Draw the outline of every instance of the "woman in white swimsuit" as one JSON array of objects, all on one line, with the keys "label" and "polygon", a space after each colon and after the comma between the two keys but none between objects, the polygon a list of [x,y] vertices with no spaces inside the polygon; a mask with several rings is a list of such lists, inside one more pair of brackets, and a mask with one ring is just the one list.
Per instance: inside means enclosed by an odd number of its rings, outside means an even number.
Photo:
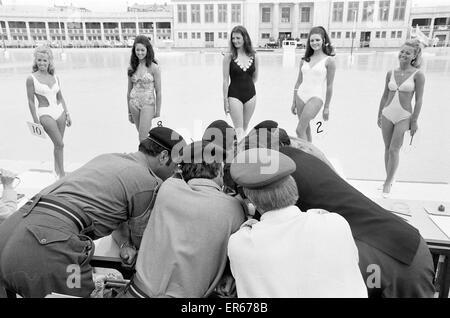
[{"label": "woman in white swimsuit", "polygon": [[335,55],[326,31],[322,26],[311,28],[306,45],[305,55],[300,63],[299,72],[296,84],[295,84],[293,100],[291,110],[293,114],[298,116],[299,122],[296,131],[298,137],[311,142],[312,140],[310,125],[310,121],[316,117],[323,105],[323,118],[326,122],[329,118],[329,107],[332,94],[335,71],[335,60],[330,57]]},{"label": "woman in white swimsuit", "polygon": [[[387,176],[383,186],[383,196],[387,196],[390,192],[396,171],[399,164],[399,151],[402,146],[405,132],[409,130],[412,137],[418,129],[417,122],[422,105],[423,94],[425,78],[423,73],[417,69],[420,67],[421,61],[422,48],[419,40],[409,40],[402,46],[398,56],[399,60],[399,67],[387,72],[384,91],[380,103],[378,114],[378,125],[381,129],[385,146],[385,167]],[[411,102],[415,94],[415,105],[413,111]]]},{"label": "woman in white swimsuit", "polygon": [[[48,47],[42,46],[36,48],[34,52],[34,63],[32,69],[32,74],[27,78],[26,83],[28,101],[29,107],[34,123],[41,124],[52,141],[54,145],[54,166],[55,172],[58,178],[64,177],[65,173],[64,168],[63,151],[64,147],[63,138],[66,126],[69,127],[72,123],[63,97],[61,91],[59,78],[54,75],[55,71],[52,50]],[[38,107],[35,106],[35,97],[38,102]]]},{"label": "woman in white swimsuit", "polygon": [[131,51],[130,64],[128,71],[128,83],[127,96],[129,121],[135,125],[139,135],[139,141],[145,140],[152,126],[152,119],[160,116],[161,102],[161,76],[160,69],[155,59],[155,54],[149,39],[143,35],[138,35],[135,40]]}]

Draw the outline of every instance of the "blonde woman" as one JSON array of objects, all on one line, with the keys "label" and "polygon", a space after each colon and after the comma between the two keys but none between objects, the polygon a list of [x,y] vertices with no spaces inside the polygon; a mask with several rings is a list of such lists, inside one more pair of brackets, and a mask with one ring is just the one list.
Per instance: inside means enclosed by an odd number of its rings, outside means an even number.
[{"label": "blonde woman", "polygon": [[[63,154],[64,145],[63,140],[65,128],[71,126],[72,121],[67,110],[66,104],[61,91],[60,80],[55,75],[55,70],[52,51],[49,47],[42,46],[36,48],[34,52],[34,62],[32,68],[32,74],[27,78],[26,83],[28,101],[29,107],[34,123],[42,125],[44,129],[54,144],[54,167],[57,178],[65,177]],[[35,100],[39,103],[36,108]]]},{"label": "blonde woman", "polygon": [[[405,132],[409,130],[412,137],[418,129],[418,119],[422,106],[425,78],[423,73],[419,69],[421,64],[422,46],[419,40],[411,40],[406,42],[402,46],[398,55],[399,63],[399,67],[387,72],[384,91],[380,103],[378,114],[378,125],[381,129],[386,151],[384,155],[386,172],[387,176],[383,186],[383,196],[388,196],[390,192],[399,163],[399,153],[402,146]],[[415,104],[413,109],[412,100],[415,95]]]}]

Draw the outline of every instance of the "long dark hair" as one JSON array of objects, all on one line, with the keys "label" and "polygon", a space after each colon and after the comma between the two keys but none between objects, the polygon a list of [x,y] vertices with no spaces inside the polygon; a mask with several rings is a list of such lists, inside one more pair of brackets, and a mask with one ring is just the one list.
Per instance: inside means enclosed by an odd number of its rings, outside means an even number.
[{"label": "long dark hair", "polygon": [[150,67],[152,62],[156,64],[155,56],[153,48],[147,36],[141,35],[139,35],[135,38],[133,46],[131,50],[130,65],[128,69],[128,76],[132,76],[136,71],[139,64],[139,60],[135,52],[135,49],[137,44],[141,44],[145,46],[147,50],[146,59],[145,63],[147,67]]},{"label": "long dark hair", "polygon": [[247,55],[252,57],[256,54],[252,46],[251,40],[249,35],[245,27],[240,25],[238,25],[233,28],[230,34],[230,39],[229,43],[230,51],[232,55],[233,59],[237,57],[237,50],[233,44],[232,39],[233,33],[238,33],[242,35],[244,42],[244,50]]},{"label": "long dark hair", "polygon": [[317,26],[312,28],[309,33],[306,44],[306,49],[304,57],[302,59],[308,62],[310,61],[310,57],[314,54],[314,50],[311,47],[310,43],[310,39],[313,34],[319,34],[322,38],[323,42],[322,46],[322,50],[325,54],[329,56],[333,56],[335,55],[333,45],[332,47],[330,39],[325,29],[321,26]]}]

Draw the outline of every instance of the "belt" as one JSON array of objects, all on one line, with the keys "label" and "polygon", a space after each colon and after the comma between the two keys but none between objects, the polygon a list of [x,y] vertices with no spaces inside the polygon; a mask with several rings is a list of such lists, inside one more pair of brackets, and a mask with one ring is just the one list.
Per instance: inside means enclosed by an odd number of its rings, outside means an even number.
[{"label": "belt", "polygon": [[44,195],[42,196],[36,196],[31,199],[27,204],[29,204],[29,210],[24,212],[24,218],[32,211],[34,207],[41,207],[64,216],[69,219],[75,224],[81,234],[86,233],[92,231],[93,227],[92,221],[81,210],[77,208],[72,204],[54,195]]}]

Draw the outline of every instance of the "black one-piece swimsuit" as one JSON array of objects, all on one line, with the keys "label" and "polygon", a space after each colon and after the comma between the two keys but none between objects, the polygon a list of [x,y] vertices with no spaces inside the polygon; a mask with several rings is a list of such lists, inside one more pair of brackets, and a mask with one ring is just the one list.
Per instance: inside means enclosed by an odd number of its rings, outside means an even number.
[{"label": "black one-piece swimsuit", "polygon": [[230,62],[230,67],[229,72],[231,81],[229,86],[228,93],[228,97],[233,97],[238,99],[244,104],[256,95],[255,87],[253,80],[253,73],[255,72],[254,57],[250,57],[250,62],[251,64],[249,68],[245,70],[233,59]]}]

